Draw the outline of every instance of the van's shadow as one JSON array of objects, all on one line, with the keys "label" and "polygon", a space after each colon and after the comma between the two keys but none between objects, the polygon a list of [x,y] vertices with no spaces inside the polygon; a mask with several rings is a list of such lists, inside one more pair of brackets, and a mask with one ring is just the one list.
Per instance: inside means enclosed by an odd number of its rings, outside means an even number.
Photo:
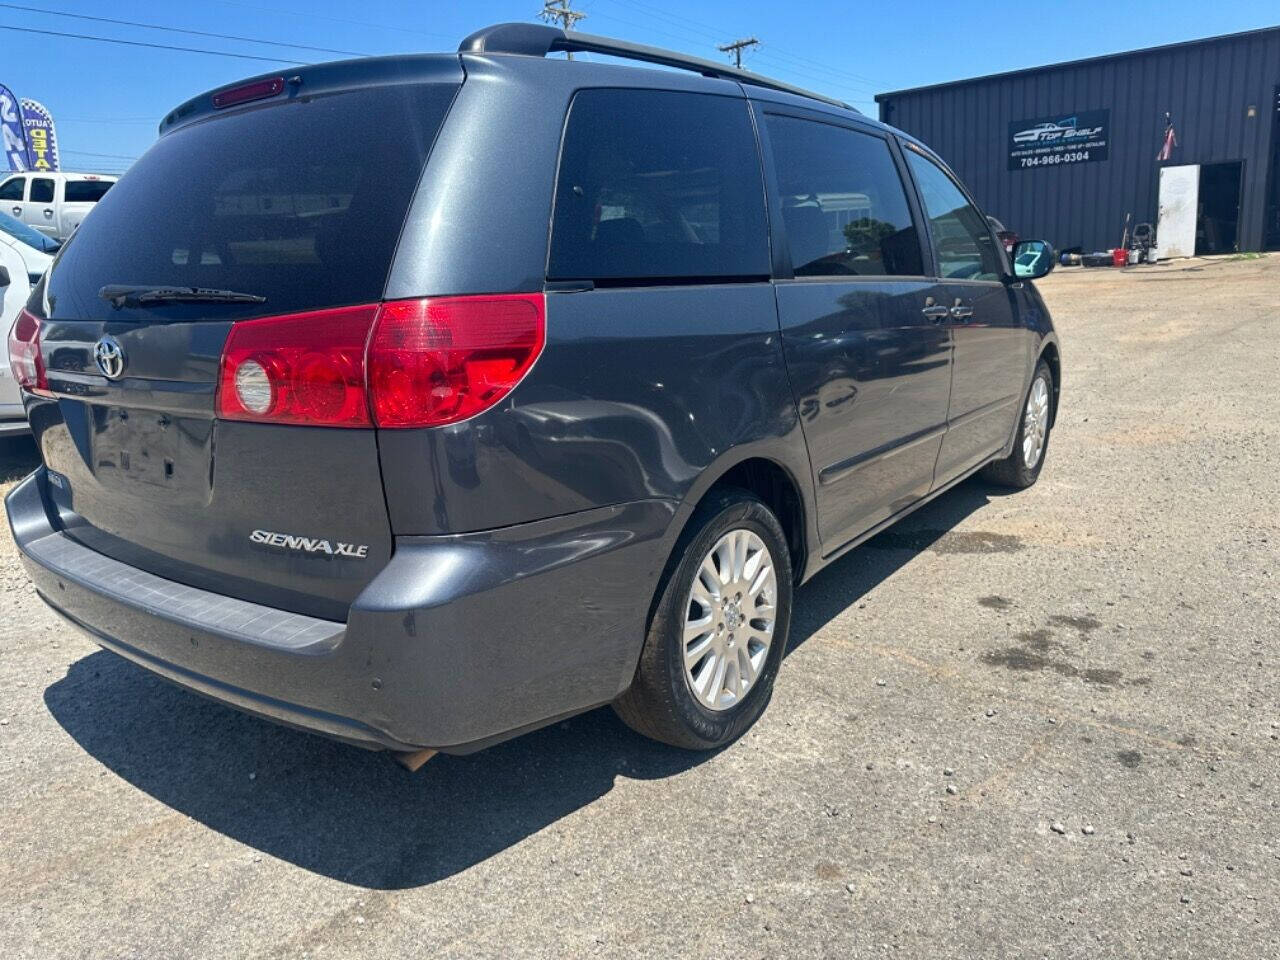
[{"label": "van's shadow", "polygon": [[[691,768],[708,757],[658,745],[631,732],[607,709],[598,710],[467,757],[438,756],[417,774],[408,774],[386,757],[251,718],[171,685],[110,654],[99,651],[73,664],[66,675],[45,690],[45,701],[54,718],[93,757],[125,780],[176,810],[267,855],[352,884],[381,889],[411,888],[448,877],[518,842],[609,792],[617,777],[661,779]],[[893,530],[836,563],[799,592],[791,644],[793,648],[988,501],[990,490],[971,481],[942,497]]]}]

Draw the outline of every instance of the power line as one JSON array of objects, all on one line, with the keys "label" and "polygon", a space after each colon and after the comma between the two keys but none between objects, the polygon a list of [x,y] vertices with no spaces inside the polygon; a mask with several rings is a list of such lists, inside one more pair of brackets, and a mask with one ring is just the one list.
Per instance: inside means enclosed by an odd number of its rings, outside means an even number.
[{"label": "power line", "polygon": [[[765,72],[775,72],[798,77],[811,84],[832,86],[838,83],[840,89],[850,94],[849,99],[870,102],[868,97],[859,98],[851,95],[857,93],[870,94],[874,92],[873,88],[858,84],[851,84],[847,78],[826,76],[814,72],[808,68],[776,60],[776,70],[770,71],[766,68]],[[675,41],[681,45],[697,44],[704,41],[691,39],[689,35],[679,35],[647,24],[643,24],[607,13],[592,10],[592,16],[598,16],[617,23],[643,30]],[[761,52],[754,55],[762,62],[777,55],[769,52]],[[765,51],[772,51],[772,47],[765,46]],[[677,23],[668,25],[681,28]]]},{"label": "power line", "polygon": [[734,58],[736,68],[740,70],[742,67],[742,53],[744,49],[748,49],[759,45],[760,41],[755,36],[744,39],[740,39],[736,41],[720,45],[716,48],[722,52],[729,53]]},{"label": "power line", "polygon": [[814,72],[814,70],[783,61],[770,59],[768,53],[762,51],[755,55],[755,61],[761,65],[760,72],[784,74],[803,78],[811,85],[816,85],[845,91],[851,94],[863,94],[870,96],[874,94],[874,88],[842,78]]},{"label": "power line", "polygon": [[540,19],[550,23],[559,22],[563,29],[570,30],[574,28],[577,23],[588,16],[585,12],[572,10],[571,5],[572,0],[545,0],[543,9],[539,15]]},{"label": "power line", "polygon": [[237,2],[237,0],[213,0],[221,5],[247,8],[259,13],[269,13],[309,20],[319,20],[347,25],[361,26],[370,28],[449,40],[456,43],[456,36],[447,36],[442,34],[423,31],[405,27],[388,25],[322,15],[311,12],[302,12],[271,7],[266,7],[258,3]]},{"label": "power line", "polygon": [[767,56],[780,61],[798,64],[807,69],[824,72],[840,79],[857,81],[861,84],[867,84],[869,89],[877,86],[882,87],[888,85],[873,80],[862,75],[832,67],[819,61],[797,55],[768,46],[761,54],[762,57]]},{"label": "power line", "polygon": [[[572,10],[571,5],[572,0],[544,0],[544,6],[538,17],[548,23],[559,23],[564,31],[572,31],[578,22],[588,16],[585,12]],[[573,60],[572,52],[567,52],[567,58]]]},{"label": "power line", "polygon": [[0,24],[0,29],[26,33],[65,38],[71,38],[103,43],[200,54],[235,58],[279,64],[287,64],[306,65],[305,61],[294,60],[187,47],[117,39],[89,35]]},{"label": "power line", "polygon": [[[681,22],[669,24],[679,27],[687,32],[700,35],[708,39],[717,40],[723,35],[723,27],[717,27],[702,21],[691,19],[682,13],[677,15],[641,0],[611,0],[615,5],[632,8],[637,12],[645,11],[648,15],[660,17],[666,20],[677,19]],[[815,59],[790,52],[768,45],[767,52],[762,50],[759,55],[762,58],[785,59],[799,63],[806,64],[826,72],[869,84],[873,87],[884,86],[884,82],[854,72],[833,67]]]},{"label": "power line", "polygon": [[285,47],[294,49],[354,56],[369,56],[363,52],[317,47],[307,45],[216,33],[127,20],[50,10],[31,6],[0,2],[0,8],[89,21],[204,37]]},{"label": "power line", "polygon": [[60,152],[64,153],[97,158],[131,161],[138,159],[136,156],[132,156],[103,153],[96,153],[87,151],[68,149],[61,149]]},{"label": "power line", "polygon": [[58,116],[57,124],[70,123],[126,124],[154,124],[158,126],[160,121],[158,117],[141,117],[119,118],[98,117],[94,118],[70,117]]},{"label": "power line", "polygon": [[671,24],[680,26],[688,32],[700,34],[710,39],[718,39],[725,31],[724,27],[712,25],[691,18],[683,13],[674,14],[644,3],[626,3],[621,0],[612,0],[616,5],[626,8],[637,8],[635,12],[650,16],[660,17],[665,20],[676,20],[680,22]]}]

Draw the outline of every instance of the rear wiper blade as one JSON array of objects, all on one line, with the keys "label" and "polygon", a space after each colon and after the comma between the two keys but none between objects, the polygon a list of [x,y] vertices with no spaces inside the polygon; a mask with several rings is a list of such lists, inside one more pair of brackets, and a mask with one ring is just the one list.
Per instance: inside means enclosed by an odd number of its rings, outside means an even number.
[{"label": "rear wiper blade", "polygon": [[259,295],[228,290],[192,287],[129,285],[106,285],[99,290],[99,297],[110,302],[116,309],[168,302],[219,303],[264,303],[267,298]]}]

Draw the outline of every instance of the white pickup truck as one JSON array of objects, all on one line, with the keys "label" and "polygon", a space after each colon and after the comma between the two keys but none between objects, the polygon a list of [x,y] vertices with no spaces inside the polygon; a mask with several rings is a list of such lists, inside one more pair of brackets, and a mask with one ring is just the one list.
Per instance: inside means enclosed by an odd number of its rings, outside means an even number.
[{"label": "white pickup truck", "polygon": [[0,181],[0,209],[47,235],[63,241],[70,236],[101,198],[119,178],[114,176],[82,173],[54,172],[14,172]]}]

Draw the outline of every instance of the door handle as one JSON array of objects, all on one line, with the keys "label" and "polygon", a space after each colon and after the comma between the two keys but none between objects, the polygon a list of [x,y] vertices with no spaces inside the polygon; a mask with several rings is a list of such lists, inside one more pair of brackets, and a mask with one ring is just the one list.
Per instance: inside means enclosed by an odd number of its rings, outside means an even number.
[{"label": "door handle", "polygon": [[53,215],[53,209],[45,209],[43,212],[45,217],[48,219],[51,219]]},{"label": "door handle", "polygon": [[12,208],[12,212],[15,217],[20,217],[22,210],[21,206],[16,205]]},{"label": "door handle", "polygon": [[947,318],[950,314],[950,309],[942,305],[935,304],[932,298],[929,298],[922,310],[923,315],[934,322],[941,322]]},{"label": "door handle", "polygon": [[974,311],[970,308],[958,304],[949,309],[949,313],[952,318],[958,321],[964,322],[973,317]]}]

